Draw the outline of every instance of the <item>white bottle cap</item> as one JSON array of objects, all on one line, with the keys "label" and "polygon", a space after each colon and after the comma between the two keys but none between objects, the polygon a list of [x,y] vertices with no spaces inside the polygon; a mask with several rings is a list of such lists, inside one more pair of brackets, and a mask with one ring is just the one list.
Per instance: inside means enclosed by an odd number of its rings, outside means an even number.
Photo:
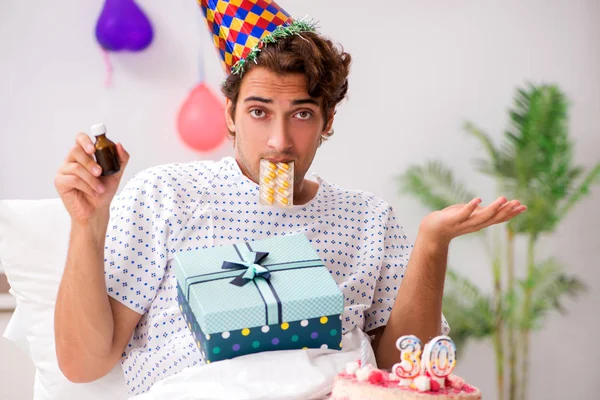
[{"label": "white bottle cap", "polygon": [[96,124],[91,126],[91,132],[93,136],[96,136],[107,133],[105,125],[102,123],[99,124]]}]

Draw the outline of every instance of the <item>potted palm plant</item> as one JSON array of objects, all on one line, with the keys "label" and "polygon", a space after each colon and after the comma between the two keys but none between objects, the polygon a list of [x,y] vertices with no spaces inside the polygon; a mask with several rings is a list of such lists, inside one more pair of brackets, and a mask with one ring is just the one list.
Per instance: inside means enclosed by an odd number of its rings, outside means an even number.
[{"label": "potted palm plant", "polygon": [[[600,161],[586,174],[581,166],[574,165],[572,150],[573,145],[568,132],[568,100],[556,84],[527,85],[516,90],[513,108],[509,110],[509,124],[500,144],[494,144],[493,140],[473,123],[465,122],[464,130],[477,139],[485,149],[486,158],[476,160],[477,171],[495,179],[499,193],[517,199],[528,206],[527,212],[505,224],[477,233],[489,256],[493,293],[485,293],[472,281],[449,266],[443,308],[453,330],[452,337],[460,349],[468,339],[492,339],[495,354],[498,400],[526,399],[530,332],[540,327],[545,316],[552,311],[566,312],[560,302],[566,297],[575,298],[587,289],[577,277],[568,275],[558,259],[551,257],[543,259],[536,253],[536,246],[541,235],[550,235],[573,207],[588,193],[591,185],[597,182],[600,175]],[[452,204],[465,203],[476,196],[442,163],[434,160],[421,165],[411,166],[398,177],[402,194],[413,195],[431,210],[442,209]],[[515,260],[514,245],[517,236],[528,240],[526,260]],[[526,273],[524,279],[517,279],[515,272],[517,263],[524,263]]]}]

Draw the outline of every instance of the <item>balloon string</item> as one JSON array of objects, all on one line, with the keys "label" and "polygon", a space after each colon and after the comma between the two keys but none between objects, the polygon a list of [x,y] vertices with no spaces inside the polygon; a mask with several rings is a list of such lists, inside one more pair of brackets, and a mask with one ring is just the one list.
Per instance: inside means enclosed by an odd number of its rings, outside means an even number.
[{"label": "balloon string", "polygon": [[199,71],[198,69],[199,75],[199,83],[200,83],[204,82],[205,78],[204,63],[203,50],[202,48],[199,54]]},{"label": "balloon string", "polygon": [[109,87],[111,85],[112,77],[112,72],[113,68],[110,60],[109,53],[108,51],[104,50],[103,51],[103,55],[105,66],[106,76],[105,83],[105,87]]}]

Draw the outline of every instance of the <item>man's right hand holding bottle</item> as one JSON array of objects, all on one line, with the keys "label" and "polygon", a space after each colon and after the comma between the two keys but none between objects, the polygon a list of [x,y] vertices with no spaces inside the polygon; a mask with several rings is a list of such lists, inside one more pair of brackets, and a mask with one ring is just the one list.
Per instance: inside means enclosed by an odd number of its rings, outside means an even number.
[{"label": "man's right hand holding bottle", "polygon": [[117,173],[106,177],[101,176],[102,171],[100,166],[94,159],[95,147],[90,137],[83,132],[76,135],[76,144],[69,152],[63,164],[59,169],[54,180],[56,189],[73,222],[85,223],[99,213],[106,217],[112,200],[117,190],[130,156],[119,142],[116,146],[118,155],[121,166],[121,170]]}]

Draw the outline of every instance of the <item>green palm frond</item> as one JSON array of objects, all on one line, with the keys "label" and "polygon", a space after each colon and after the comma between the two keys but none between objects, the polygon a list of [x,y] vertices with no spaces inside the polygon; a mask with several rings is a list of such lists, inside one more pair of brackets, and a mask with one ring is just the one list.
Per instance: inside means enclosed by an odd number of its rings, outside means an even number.
[{"label": "green palm frond", "polygon": [[501,183],[501,189],[505,195],[518,199],[528,206],[528,212],[509,222],[510,229],[517,233],[530,233],[536,235],[540,233],[553,231],[567,211],[586,194],[590,186],[600,174],[599,165],[577,186],[577,179],[583,172],[581,167],[573,165],[573,145],[569,139],[568,130],[568,100],[556,85],[549,84],[537,85],[528,84],[523,88],[518,89],[512,107],[509,111],[509,128],[505,131],[502,143],[495,149],[489,138],[471,125],[467,125],[469,132],[481,140],[486,148],[494,148],[489,152],[489,160],[482,172],[488,173],[498,178]]},{"label": "green palm frond", "polygon": [[[578,186],[571,192],[566,200],[557,213],[558,218],[561,219],[568,213],[573,206],[585,196],[589,194],[590,186],[600,181],[600,163],[597,163],[594,167]],[[572,171],[572,180],[574,180],[581,174],[582,170],[580,167]]]},{"label": "green palm frond", "polygon": [[541,194],[537,195],[530,193],[527,195],[518,195],[510,196],[518,199],[528,207],[528,211],[517,218],[510,220],[508,224],[511,230],[516,233],[521,234],[531,233],[532,235],[537,236],[542,232],[548,231],[550,226],[554,226],[558,223],[558,219],[554,202],[547,196]]},{"label": "green palm frond", "polygon": [[570,277],[565,274],[562,265],[555,258],[550,258],[536,265],[527,279],[521,281],[521,287],[524,292],[527,288],[531,288],[531,306],[529,312],[525,315],[529,318],[520,321],[521,327],[528,329],[536,329],[540,327],[542,319],[552,310],[556,310],[563,314],[566,312],[561,302],[565,297],[576,298],[581,294],[587,291],[588,287],[582,281],[575,277]]},{"label": "green palm frond", "polygon": [[489,160],[481,159],[477,159],[476,162],[481,172],[491,175],[494,175],[498,169],[499,158],[498,153],[490,137],[471,122],[465,122],[463,126],[466,132],[467,132],[479,140],[489,156]]},{"label": "green palm frond", "polygon": [[510,327],[518,327],[520,324],[519,311],[520,313],[520,305],[519,301],[522,301],[522,295],[514,290],[502,293],[502,305],[501,316],[506,325]]},{"label": "green palm frond", "polygon": [[451,335],[456,344],[457,349],[463,349],[467,339],[472,338],[480,339],[487,337],[493,333],[494,329],[494,320],[492,307],[492,303],[489,297],[482,293],[479,288],[468,279],[455,271],[449,268],[447,274],[445,291],[443,301],[443,312],[451,328]]},{"label": "green palm frond", "polygon": [[512,161],[514,168],[506,177],[514,179],[523,187],[533,184],[538,189],[550,189],[552,186],[546,186],[547,176],[551,175],[555,178],[563,175],[566,170],[564,166],[569,164],[571,156],[567,132],[567,104],[565,96],[558,89],[555,85],[545,85],[535,86],[528,84],[527,90],[521,89],[517,91],[513,108],[509,111],[510,121],[509,129],[505,133],[505,139],[500,153],[502,158]]},{"label": "green palm frond", "polygon": [[473,199],[474,195],[460,182],[458,182],[453,173],[449,168],[438,161],[431,161],[422,166],[412,166],[403,174],[398,177],[401,194],[411,194],[420,199],[423,204],[433,210],[439,210],[454,204],[459,204],[466,203]]}]

